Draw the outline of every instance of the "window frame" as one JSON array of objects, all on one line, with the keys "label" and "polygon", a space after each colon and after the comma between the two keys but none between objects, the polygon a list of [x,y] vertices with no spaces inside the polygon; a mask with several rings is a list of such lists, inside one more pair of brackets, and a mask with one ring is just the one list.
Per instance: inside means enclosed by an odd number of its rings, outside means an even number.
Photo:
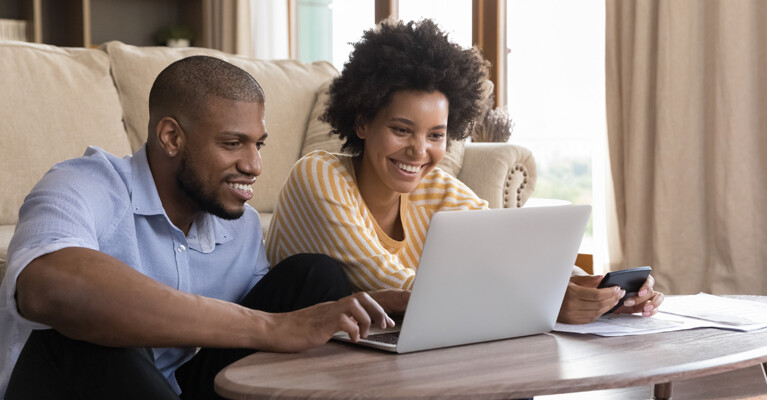
[{"label": "window frame", "polygon": [[[472,44],[482,50],[484,56],[491,64],[489,77],[494,86],[494,107],[503,107],[507,105],[506,76],[506,62],[508,51],[506,44],[506,0],[472,0]],[[399,0],[375,0],[375,23],[391,16],[399,18]]]},{"label": "window frame", "polygon": [[[506,0],[472,0],[472,44],[482,50],[484,56],[490,63],[490,80],[494,86],[494,107],[505,107],[507,103],[506,79],[507,73],[506,63],[508,51],[506,44]],[[289,54],[292,59],[297,59],[297,27],[295,21],[297,21],[297,0],[288,0],[288,32]],[[391,16],[395,18],[399,18],[399,0],[374,0],[375,24]]]}]

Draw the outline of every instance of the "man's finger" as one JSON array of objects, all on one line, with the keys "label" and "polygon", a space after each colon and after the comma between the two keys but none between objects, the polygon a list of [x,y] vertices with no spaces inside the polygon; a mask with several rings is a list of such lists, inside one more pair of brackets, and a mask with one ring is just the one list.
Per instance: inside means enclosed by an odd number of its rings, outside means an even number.
[{"label": "man's finger", "polygon": [[352,295],[345,303],[346,310],[344,310],[346,314],[355,320],[359,329],[359,335],[363,338],[367,336],[371,323],[371,317],[362,305],[356,295]]},{"label": "man's finger", "polygon": [[358,298],[359,302],[371,318],[371,323],[375,322],[377,326],[383,329],[394,326],[394,322],[387,314],[383,306],[376,301],[376,299],[366,293],[361,293]]},{"label": "man's finger", "polygon": [[404,312],[409,301],[410,291],[395,289],[384,289],[375,291],[367,292],[384,310],[387,313],[395,313]]},{"label": "man's finger", "polygon": [[360,337],[360,331],[359,326],[356,320],[348,315],[342,314],[340,317],[340,329],[348,334],[351,341],[355,343],[359,341]]}]

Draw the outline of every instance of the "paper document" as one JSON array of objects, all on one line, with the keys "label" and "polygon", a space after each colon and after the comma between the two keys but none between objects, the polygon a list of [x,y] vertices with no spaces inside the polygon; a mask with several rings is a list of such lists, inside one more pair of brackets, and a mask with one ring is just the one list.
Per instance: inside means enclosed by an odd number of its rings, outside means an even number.
[{"label": "paper document", "polygon": [[755,301],[717,296],[704,293],[690,296],[670,296],[666,298],[660,308],[660,312],[691,317],[727,325],[731,325],[739,327],[743,326],[760,325],[767,326],[767,303]]},{"label": "paper document", "polygon": [[608,314],[589,324],[575,325],[557,323],[553,331],[610,336],[637,335],[700,328],[714,328],[743,331],[749,331],[767,328],[767,304],[755,301],[728,298],[701,293],[697,295],[683,296],[667,296],[664,301],[658,313],[652,317],[643,317],[638,314]]},{"label": "paper document", "polygon": [[592,323],[577,325],[558,323],[553,327],[553,331],[586,334],[593,334],[603,336],[615,336],[638,335],[673,331],[698,328],[708,325],[705,321],[695,320],[695,319],[668,314],[659,313],[652,317],[643,317],[637,314],[609,314]]}]

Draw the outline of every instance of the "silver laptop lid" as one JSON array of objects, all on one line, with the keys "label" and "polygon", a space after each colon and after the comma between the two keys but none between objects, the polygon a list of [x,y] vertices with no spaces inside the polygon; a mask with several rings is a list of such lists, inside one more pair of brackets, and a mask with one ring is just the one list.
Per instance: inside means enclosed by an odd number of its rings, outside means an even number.
[{"label": "silver laptop lid", "polygon": [[396,350],[400,353],[549,332],[554,326],[573,266],[591,210],[590,206],[568,206],[439,212],[432,218]]}]

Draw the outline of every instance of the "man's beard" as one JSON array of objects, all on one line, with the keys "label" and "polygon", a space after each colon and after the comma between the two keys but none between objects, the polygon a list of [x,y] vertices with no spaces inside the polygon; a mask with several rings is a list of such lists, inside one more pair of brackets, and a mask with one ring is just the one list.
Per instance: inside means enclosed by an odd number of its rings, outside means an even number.
[{"label": "man's beard", "polygon": [[191,199],[200,210],[228,220],[234,220],[239,218],[244,214],[244,209],[233,211],[227,210],[220,200],[216,197],[215,190],[206,191],[203,183],[196,171],[191,168],[186,154],[182,152],[182,164],[181,169],[176,175],[176,179],[179,185],[187,196]]}]

